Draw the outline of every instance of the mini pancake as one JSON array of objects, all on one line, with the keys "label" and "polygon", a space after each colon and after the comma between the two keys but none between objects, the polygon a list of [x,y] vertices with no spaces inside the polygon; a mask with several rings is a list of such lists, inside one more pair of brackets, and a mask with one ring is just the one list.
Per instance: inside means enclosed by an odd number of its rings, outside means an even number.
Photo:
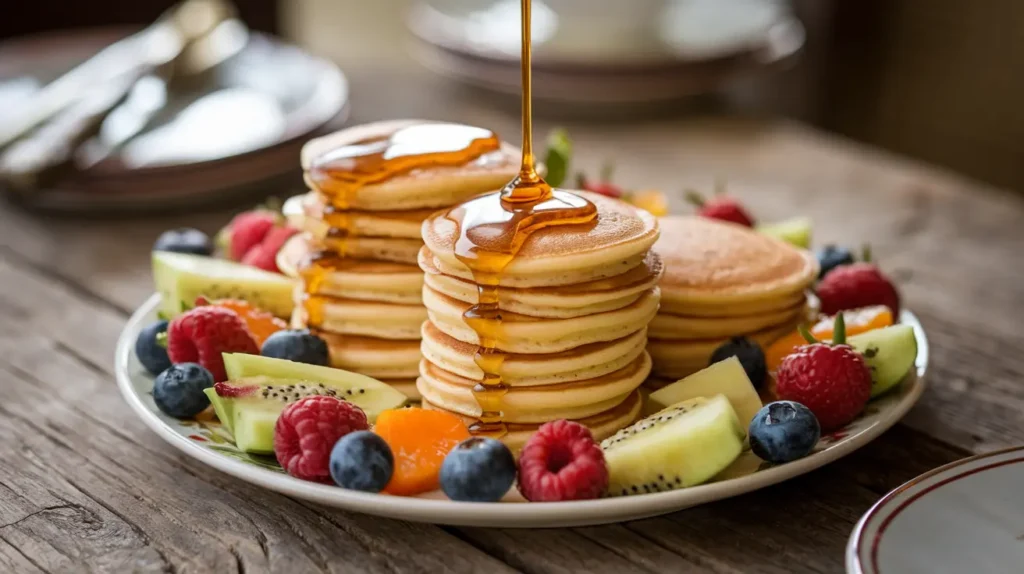
[{"label": "mini pancake", "polygon": [[328,236],[322,240],[323,245],[331,251],[347,258],[376,260],[416,265],[418,253],[422,246],[422,241],[418,239],[390,238],[361,237],[357,236],[341,237]]},{"label": "mini pancake", "polygon": [[713,304],[690,301],[681,302],[675,301],[666,301],[663,296],[659,313],[696,317],[707,317],[711,318],[724,317],[742,317],[780,311],[795,306],[804,302],[808,299],[806,292],[799,291],[778,298],[759,301],[740,302],[734,301],[725,304],[719,303]]},{"label": "mini pancake", "polygon": [[[707,366],[713,352],[729,339],[722,338],[691,340],[649,339],[647,349],[654,363],[653,372],[658,376],[677,379],[687,376]],[[796,321],[789,323],[746,335],[750,339],[764,347],[795,329]]]},{"label": "mini pancake", "polygon": [[278,268],[289,277],[298,277],[304,273],[308,276],[300,292],[300,298],[306,288],[313,294],[369,301],[377,301],[402,304],[422,304],[423,273],[418,267],[401,263],[359,259],[348,259],[322,262],[322,270],[312,267],[308,261],[313,250],[310,237],[294,236],[283,246],[277,257]]},{"label": "mini pancake", "polygon": [[[502,314],[500,339],[497,344],[498,349],[511,353],[557,353],[592,343],[615,340],[644,329],[657,312],[659,295],[656,288],[643,295],[632,304],[617,310],[567,319],[543,319],[507,312]],[[464,321],[463,314],[471,305],[438,293],[425,285],[423,295],[430,320],[441,331],[453,338],[471,344],[479,344],[478,335]]]},{"label": "mini pancake", "polygon": [[[500,189],[518,173],[521,153],[517,147],[502,142],[500,149],[485,154],[457,167],[431,167],[397,175],[379,184],[367,185],[353,194],[347,207],[358,210],[377,211],[398,211],[428,208],[439,208],[454,205],[481,193]],[[373,138],[385,137],[405,127],[429,122],[422,120],[394,120],[366,124],[345,129],[307,142],[301,152],[301,162],[307,184],[314,190],[318,189],[317,182],[310,177],[309,170],[315,159],[333,150]]]},{"label": "mini pancake", "polygon": [[687,315],[686,305],[725,307],[737,302],[760,302],[786,299],[810,286],[818,275],[818,263],[813,254],[740,225],[692,216],[669,216],[661,219],[661,235],[654,247],[663,260],[666,270],[659,284],[668,307]]},{"label": "mini pancake", "polygon": [[[618,404],[602,413],[574,421],[589,427],[594,438],[598,442],[613,435],[617,431],[631,424],[639,418],[642,406],[641,397],[639,391],[635,391]],[[530,424],[508,423],[507,432],[501,439],[514,453],[518,453],[532,434],[539,428],[540,424]],[[438,410],[445,410],[424,399],[422,403],[423,408]],[[477,421],[473,418],[453,413],[461,417],[468,426],[472,426]]]},{"label": "mini pancake", "polygon": [[420,328],[427,315],[426,309],[420,305],[405,305],[312,295],[306,296],[300,307],[303,321],[310,327],[333,333],[345,335],[359,335],[386,339],[418,341],[420,337]]},{"label": "mini pancake", "polygon": [[332,228],[344,227],[352,236],[421,239],[420,232],[423,221],[437,210],[430,208],[414,210],[381,212],[349,210],[331,215],[331,220],[325,220],[326,199],[320,193],[310,192],[304,195],[294,196],[285,202],[282,210],[290,225],[295,228],[306,231],[319,238],[326,238]]},{"label": "mini pancake", "polygon": [[[505,356],[500,372],[503,382],[512,387],[523,387],[564,383],[599,377],[618,370],[630,363],[643,353],[647,342],[645,330],[641,330],[621,338],[606,342],[593,343],[558,353],[542,354],[509,354]],[[446,335],[431,322],[427,320],[422,327],[422,355],[436,366],[467,379],[478,381],[483,380],[483,372],[473,359],[478,349],[477,345],[463,342]]]},{"label": "mini pancake", "polygon": [[804,314],[806,305],[802,302],[794,307],[775,312],[748,316],[728,317],[689,317],[659,312],[649,325],[649,336],[658,339],[685,340],[740,336],[759,331],[782,324],[790,324]]},{"label": "mini pancake", "polygon": [[[655,286],[662,272],[661,262],[655,254],[649,252],[643,263],[622,274],[581,284],[552,287],[518,288],[505,287],[498,290],[499,308],[515,313],[534,317],[557,318],[569,318],[615,310],[630,305]],[[442,274],[433,264],[425,247],[419,254],[419,265],[425,272],[424,282],[432,289],[447,296],[469,304],[476,304],[478,300],[478,288],[473,282]]]},{"label": "mini pancake", "polygon": [[315,334],[324,339],[328,346],[332,367],[356,372],[379,379],[404,379],[414,385],[415,378],[419,376],[419,364],[422,358],[419,343],[415,341],[395,340],[353,335],[345,335],[312,329]]},{"label": "mini pancake", "polygon": [[[540,287],[577,284],[620,275],[643,263],[647,253],[658,237],[658,222],[653,216],[624,202],[594,193],[580,191],[576,193],[593,203],[598,211],[595,221],[587,224],[556,226],[540,229],[529,236],[502,274],[499,285],[509,287]],[[440,273],[473,282],[473,276],[469,268],[456,258],[454,248],[459,236],[459,224],[451,219],[442,211],[425,221],[422,230],[423,238],[430,255],[430,262]],[[461,215],[460,206],[451,210],[451,216],[457,218]]]},{"label": "mini pancake", "polygon": [[[599,377],[574,382],[540,386],[510,388],[501,399],[503,417],[506,422],[540,423],[561,418],[583,418],[604,411],[619,403],[630,393],[640,386],[650,373],[651,359],[645,352],[623,368]],[[464,378],[444,370],[424,359],[420,366],[420,377],[417,383],[420,393],[432,403],[448,410],[472,417],[479,417],[482,411],[472,391],[479,381]]]}]

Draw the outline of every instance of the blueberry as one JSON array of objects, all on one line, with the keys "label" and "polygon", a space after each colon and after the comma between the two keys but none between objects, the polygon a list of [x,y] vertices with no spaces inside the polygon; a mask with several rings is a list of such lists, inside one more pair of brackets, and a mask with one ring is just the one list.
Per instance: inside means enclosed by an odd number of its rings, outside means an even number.
[{"label": "blueberry", "polygon": [[158,375],[172,365],[165,347],[157,343],[157,336],[167,331],[168,321],[161,320],[147,326],[140,332],[135,345],[135,354],[145,369],[152,375]]},{"label": "blueberry", "polygon": [[837,267],[850,264],[854,262],[854,258],[849,249],[839,246],[831,245],[827,245],[819,251],[817,255],[820,267],[819,278],[824,277],[828,272]]},{"label": "blueberry", "polygon": [[738,358],[755,389],[762,389],[767,379],[767,367],[764,353],[759,344],[744,337],[734,337],[717,348],[713,353],[709,361],[709,365],[719,362],[734,356]]},{"label": "blueberry", "polygon": [[783,463],[799,459],[809,454],[820,438],[820,425],[814,414],[804,405],[791,401],[778,401],[769,404],[760,409],[749,426],[749,440],[753,453],[765,461],[776,463]]},{"label": "blueberry", "polygon": [[261,351],[263,356],[316,365],[327,366],[329,362],[329,350],[324,340],[306,330],[282,330],[272,334],[264,341]]},{"label": "blueberry", "polygon": [[181,363],[173,365],[158,375],[153,388],[153,398],[158,408],[167,415],[177,418],[192,418],[211,404],[203,389],[214,386],[214,377],[208,370],[196,363]]},{"label": "blueberry", "polygon": [[213,244],[209,236],[201,231],[191,228],[180,228],[163,232],[154,243],[152,251],[166,251],[207,256],[213,255]]},{"label": "blueberry", "polygon": [[385,487],[392,477],[394,465],[393,455],[387,443],[378,435],[370,431],[356,431],[343,436],[334,446],[330,454],[329,471],[335,483],[344,488],[368,492],[379,492]]},{"label": "blueberry", "polygon": [[462,442],[449,452],[443,462],[440,473],[440,483],[443,491],[451,500],[473,502],[494,502],[502,498],[515,481],[517,470],[516,462],[510,450],[500,441],[488,438],[474,437]]}]

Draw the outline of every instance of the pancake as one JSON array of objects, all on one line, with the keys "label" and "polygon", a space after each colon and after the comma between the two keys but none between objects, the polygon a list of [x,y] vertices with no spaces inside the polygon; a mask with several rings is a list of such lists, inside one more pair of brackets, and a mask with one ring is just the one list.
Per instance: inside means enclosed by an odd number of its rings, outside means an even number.
[{"label": "pancake", "polygon": [[421,239],[420,231],[424,220],[434,213],[436,209],[428,208],[415,210],[382,212],[351,210],[336,213],[330,216],[331,220],[325,220],[326,198],[319,193],[311,192],[304,195],[295,196],[286,201],[283,207],[283,212],[292,227],[311,233],[314,237],[325,238],[333,227],[345,227],[353,236],[370,237],[388,237],[392,238]]},{"label": "pancake", "polygon": [[687,317],[659,312],[648,327],[649,336],[656,339],[689,340],[739,336],[763,330],[778,325],[791,323],[804,314],[806,305],[802,302],[797,306],[779,311],[755,315],[731,317]]},{"label": "pancake", "polygon": [[376,260],[381,261],[403,263],[416,265],[418,254],[423,245],[420,239],[361,237],[357,236],[343,237],[333,237],[329,235],[321,241],[328,250],[347,258]]},{"label": "pancake", "polygon": [[333,333],[345,335],[358,335],[388,339],[417,341],[420,337],[420,328],[427,315],[426,309],[420,305],[405,305],[312,295],[306,296],[301,307],[302,318],[309,327]]},{"label": "pancake", "polygon": [[[542,354],[507,354],[501,366],[502,381],[511,387],[523,387],[571,382],[598,377],[623,368],[643,353],[647,342],[645,331],[641,330],[620,339],[586,345],[558,353]],[[479,347],[455,339],[443,333],[432,322],[426,321],[422,329],[422,356],[437,366],[465,378],[479,381],[483,379],[483,372],[473,359]]]},{"label": "pancake", "polygon": [[[348,208],[371,211],[398,211],[428,208],[439,208],[454,205],[481,193],[500,189],[518,173],[521,153],[517,147],[502,142],[500,149],[485,154],[461,166],[453,167],[438,166],[397,175],[381,183],[364,186],[351,196]],[[366,124],[345,129],[307,142],[302,149],[301,164],[306,175],[305,179],[310,188],[316,190],[318,185],[309,175],[309,169],[315,159],[333,150],[373,138],[385,137],[404,127],[430,122],[422,120],[393,120]]]},{"label": "pancake", "polygon": [[[630,305],[655,286],[662,273],[662,267],[659,257],[649,252],[643,263],[620,275],[579,284],[553,287],[516,288],[506,287],[498,290],[499,308],[519,314],[535,317],[558,318],[568,318],[614,310]],[[473,304],[478,303],[478,289],[476,283],[442,274],[434,265],[425,247],[419,254],[419,266],[426,272],[424,282],[435,291],[463,302]]]},{"label": "pancake", "polygon": [[415,378],[419,376],[419,364],[422,358],[419,342],[415,341],[394,340],[352,335],[341,335],[314,329],[312,331],[324,340],[328,346],[332,367],[356,372],[379,379],[405,379],[414,385]]},{"label": "pancake", "polygon": [[[653,216],[624,202],[601,195],[582,191],[576,193],[594,203],[598,211],[595,221],[587,224],[556,226],[540,229],[529,236],[502,274],[499,285],[509,287],[538,287],[576,284],[620,275],[643,263],[647,252],[658,238],[658,222]],[[454,248],[459,236],[459,226],[441,211],[423,223],[422,235],[430,255],[430,263],[441,273],[473,282],[472,272],[455,257]],[[460,215],[461,206],[451,210],[454,217]]]},{"label": "pancake", "polygon": [[[575,420],[590,429],[595,440],[599,442],[632,423],[639,418],[642,405],[641,397],[639,391],[634,391],[620,403],[612,408],[596,415],[582,419]],[[523,424],[511,423],[507,425],[507,432],[501,439],[514,453],[518,452],[540,425],[536,424]],[[424,408],[438,410],[444,410],[425,399],[421,403]],[[473,418],[460,415],[469,427],[477,421]]]},{"label": "pancake", "polygon": [[[653,372],[658,376],[677,379],[687,376],[706,367],[714,350],[727,341],[728,337],[711,339],[687,340],[649,339],[647,349],[654,363]],[[750,339],[764,347],[790,332],[795,328],[797,321],[745,335]]]},{"label": "pancake", "polygon": [[663,260],[666,270],[659,284],[668,307],[687,315],[686,304],[725,307],[737,302],[760,302],[785,299],[805,290],[818,276],[818,263],[813,254],[796,248],[778,239],[761,234],[740,225],[693,216],[669,216],[661,219],[661,235],[654,247]]},{"label": "pancake", "polygon": [[799,291],[778,298],[759,301],[749,301],[745,302],[733,301],[726,304],[689,301],[668,301],[664,299],[664,293],[659,312],[671,315],[717,318],[722,317],[740,317],[777,312],[807,302],[807,292]]},{"label": "pancake", "polygon": [[278,254],[277,263],[280,270],[289,277],[299,277],[301,267],[308,276],[303,288],[314,294],[368,301],[377,301],[402,304],[422,304],[423,273],[418,267],[402,263],[359,259],[347,259],[324,264],[323,271],[317,271],[308,266],[308,259],[313,249],[309,237],[295,236],[288,241]]},{"label": "pancake", "polygon": [[[651,359],[645,352],[619,370],[599,377],[574,382],[540,386],[510,388],[501,399],[504,420],[508,422],[531,423],[540,423],[561,418],[583,418],[601,412],[618,404],[630,393],[642,384],[650,372]],[[421,375],[417,383],[420,393],[432,403],[448,410],[472,417],[479,417],[482,411],[472,391],[478,381],[464,378],[444,370],[424,359],[420,367]]]},{"label": "pancake", "polygon": [[[644,294],[633,303],[618,310],[567,319],[543,319],[507,312],[502,314],[501,334],[496,348],[511,353],[557,353],[592,343],[616,340],[644,329],[657,312],[659,294],[656,288]],[[430,320],[438,329],[451,337],[469,344],[479,344],[477,333],[465,323],[462,315],[471,305],[438,293],[425,285],[423,292],[424,301]]]}]

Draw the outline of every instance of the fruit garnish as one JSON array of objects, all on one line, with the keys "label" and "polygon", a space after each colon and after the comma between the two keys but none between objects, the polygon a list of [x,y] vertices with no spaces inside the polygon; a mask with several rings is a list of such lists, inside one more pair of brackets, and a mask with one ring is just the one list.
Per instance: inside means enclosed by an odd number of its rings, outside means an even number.
[{"label": "fruit garnish", "polygon": [[799,403],[791,401],[777,401],[764,406],[755,416],[749,426],[749,440],[753,453],[763,460],[778,464],[793,461],[807,456],[813,449],[820,437],[821,429],[817,419],[810,409]]},{"label": "fruit garnish", "polygon": [[260,244],[272,229],[282,224],[283,216],[275,210],[266,208],[259,208],[238,214],[218,234],[218,245],[230,260],[241,261],[252,248]]},{"label": "fruit garnish", "polygon": [[728,399],[721,394],[709,398],[697,397],[678,403],[641,420],[601,442],[610,475],[608,495],[615,496],[667,491],[700,484],[710,479],[730,465],[742,453],[745,431]]},{"label": "fruit garnish", "polygon": [[824,277],[830,271],[838,267],[854,263],[854,257],[850,250],[844,247],[830,244],[818,251],[817,256],[820,268],[819,279]]},{"label": "fruit garnish", "polygon": [[313,334],[307,328],[298,330],[282,330],[271,335],[262,346],[260,354],[268,357],[315,365],[328,366],[330,361],[328,346],[324,340]]},{"label": "fruit garnish", "polygon": [[210,300],[234,299],[246,301],[279,317],[289,318],[294,307],[295,283],[292,279],[249,266],[220,259],[193,255],[165,252],[154,252],[152,256],[154,281],[157,292],[161,295],[161,312],[170,319],[192,306],[198,297],[203,296]]},{"label": "fruit garnish", "polygon": [[806,217],[796,217],[782,221],[765,224],[758,224],[755,229],[761,233],[779,239],[799,248],[806,249],[810,247],[812,240],[812,224],[810,219]]},{"label": "fruit garnish", "polygon": [[135,344],[135,354],[142,365],[151,375],[158,375],[173,364],[167,354],[166,343],[160,344],[157,339],[167,331],[168,321],[161,320],[150,324],[141,330]]},{"label": "fruit garnish", "polygon": [[330,474],[335,483],[344,488],[367,492],[380,492],[391,479],[394,468],[394,459],[391,449],[380,436],[370,431],[356,431],[343,436],[333,447],[330,454]]},{"label": "fruit garnish", "polygon": [[463,440],[470,436],[467,427],[460,418],[447,412],[417,408],[385,410],[378,417],[373,431],[382,437],[395,455],[395,470],[383,492],[396,495],[413,495],[438,489],[440,468],[447,453]]},{"label": "fruit garnish", "polygon": [[207,234],[194,228],[179,228],[163,232],[154,243],[152,250],[157,251],[184,253],[207,256],[212,255],[213,251],[213,244]]},{"label": "fruit garnish", "polygon": [[817,342],[806,328],[801,328],[809,344],[802,346],[783,360],[776,373],[776,391],[780,399],[798,402],[806,406],[814,413],[825,432],[837,429],[849,423],[861,413],[870,397],[872,384],[870,372],[862,356],[847,344],[843,316],[838,315],[835,322],[835,331],[832,344]]},{"label": "fruit garnish", "polygon": [[715,362],[706,368],[674,383],[668,385],[650,394],[646,403],[644,413],[648,415],[665,409],[675,404],[698,397],[710,397],[720,394],[726,397],[734,409],[742,425],[749,424],[755,413],[763,407],[761,400],[739,359],[733,356],[729,356],[719,362]]},{"label": "fruit garnish", "polygon": [[627,202],[637,207],[644,209],[653,215],[657,217],[663,216],[668,214],[668,205],[667,200],[664,194],[657,190],[641,190],[637,191],[630,191],[622,198]]},{"label": "fruit garnish", "polygon": [[546,168],[545,181],[554,187],[559,187],[565,182],[572,156],[572,143],[565,129],[554,129],[547,138],[547,149],[544,162]]},{"label": "fruit garnish", "polygon": [[798,329],[794,330],[773,342],[765,348],[765,354],[766,366],[769,372],[775,372],[783,360],[802,346],[806,344],[806,341]]},{"label": "fruit garnish", "polygon": [[288,328],[287,323],[268,312],[257,307],[246,301],[235,299],[226,299],[210,301],[205,297],[196,298],[195,306],[210,305],[230,309],[238,313],[248,327],[258,346],[262,348],[264,342],[270,335]]},{"label": "fruit garnish", "polygon": [[274,429],[274,452],[283,469],[290,475],[301,479],[325,483],[332,482],[330,472],[330,453],[340,438],[354,431],[367,430],[369,427],[366,416],[361,409],[349,402],[326,396],[312,396],[300,400],[290,405],[281,412]]},{"label": "fruit garnish", "polygon": [[214,385],[214,377],[209,371],[198,364],[189,362],[172,365],[158,375],[154,383],[153,396],[155,404],[161,411],[170,416],[183,419],[193,417],[208,407],[210,403],[204,390]]},{"label": "fruit garnish", "polygon": [[621,187],[612,183],[611,179],[613,172],[613,166],[609,162],[602,167],[600,178],[597,180],[592,180],[588,178],[582,173],[578,173],[576,177],[576,188],[614,198],[621,198],[625,193]]},{"label": "fruit garnish", "polygon": [[816,289],[822,313],[833,315],[841,311],[876,305],[886,305],[892,312],[894,317],[899,317],[900,301],[898,292],[891,280],[874,264],[869,262],[859,262],[833,269],[819,283]]},{"label": "fruit garnish", "polygon": [[912,325],[894,325],[863,333],[849,338],[847,343],[861,354],[871,373],[872,382],[871,397],[876,397],[889,390],[902,381],[913,367],[917,356],[917,340]]},{"label": "fruit garnish", "polygon": [[169,325],[167,331],[167,353],[173,363],[195,362],[207,369],[214,377],[216,383],[227,379],[222,353],[243,353],[256,354],[260,350],[245,323],[237,313],[230,309],[206,306],[193,309],[175,318]]},{"label": "fruit garnish", "polygon": [[[893,324],[893,316],[888,307],[879,305],[857,309],[853,309],[842,312],[847,337],[888,326]],[[794,331],[771,344],[766,350],[766,362],[769,371],[775,371],[784,358],[795,351],[807,342],[798,330]],[[832,340],[835,317],[827,316],[822,318],[810,328],[810,332],[816,339],[825,340]]]},{"label": "fruit garnish", "polygon": [[277,255],[287,241],[299,231],[289,226],[273,227],[260,243],[248,250],[241,260],[243,264],[250,265],[271,272],[280,273],[277,263]]},{"label": "fruit garnish", "polygon": [[609,475],[602,450],[594,440],[589,429],[581,424],[563,419],[545,423],[528,439],[520,454],[518,476],[518,489],[527,500],[538,502],[593,499],[602,496],[608,485]]},{"label": "fruit garnish", "polygon": [[731,222],[750,227],[754,227],[755,223],[753,218],[734,197],[724,194],[724,183],[716,182],[715,194],[709,199],[704,198],[700,193],[690,189],[685,194],[688,201],[697,207],[697,215],[708,218]]},{"label": "fruit garnish", "polygon": [[764,352],[759,344],[745,337],[734,337],[717,348],[712,354],[709,361],[709,365],[722,361],[733,356],[738,358],[750,382],[755,389],[763,389],[768,376]]},{"label": "fruit garnish", "polygon": [[443,491],[451,500],[474,502],[492,502],[500,500],[513,485],[517,475],[516,461],[509,448],[500,441],[491,438],[473,437],[462,442],[449,452],[443,462],[440,473],[440,484]]}]

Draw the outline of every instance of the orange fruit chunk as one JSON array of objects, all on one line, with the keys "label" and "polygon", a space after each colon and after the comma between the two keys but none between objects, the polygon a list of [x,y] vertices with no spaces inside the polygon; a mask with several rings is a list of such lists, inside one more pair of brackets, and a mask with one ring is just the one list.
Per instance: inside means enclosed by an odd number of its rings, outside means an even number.
[{"label": "orange fruit chunk", "polygon": [[633,205],[646,210],[656,217],[665,216],[668,212],[668,204],[667,199],[663,193],[657,190],[641,190],[628,193],[625,199]]},{"label": "orange fruit chunk", "polygon": [[378,417],[373,430],[390,446],[394,459],[394,469],[392,477],[384,490],[387,494],[410,496],[439,489],[440,468],[447,454],[462,441],[470,437],[470,433],[461,418],[450,413],[418,408],[384,410]]},{"label": "orange fruit chunk", "polygon": [[[893,314],[887,306],[879,305],[843,311],[847,337],[861,333],[893,325]],[[775,371],[785,357],[791,354],[798,348],[807,343],[798,331],[793,331],[770,345],[765,349],[766,363],[769,371]],[[809,329],[813,336],[820,340],[829,340],[833,337],[834,316],[825,316]]]},{"label": "orange fruit chunk", "polygon": [[235,311],[244,321],[260,348],[266,339],[274,333],[288,328],[287,323],[268,312],[252,305],[248,302],[243,300],[227,299],[209,301],[201,297],[196,301],[196,305],[210,305],[229,309]]}]

